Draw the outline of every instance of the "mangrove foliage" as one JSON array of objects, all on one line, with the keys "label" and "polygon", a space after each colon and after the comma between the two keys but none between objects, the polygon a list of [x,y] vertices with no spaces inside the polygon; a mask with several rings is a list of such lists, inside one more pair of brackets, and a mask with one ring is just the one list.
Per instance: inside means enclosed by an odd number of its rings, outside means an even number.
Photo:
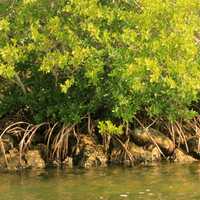
[{"label": "mangrove foliage", "polygon": [[[6,134],[14,135],[19,145],[20,156],[30,147],[37,132],[42,139],[34,144],[42,141],[47,147],[47,158],[65,160],[66,156],[78,152],[68,148],[69,141],[78,144],[81,140],[80,133],[87,133],[96,139],[99,144],[104,144],[104,150],[108,151],[113,145],[112,138],[121,145],[124,155],[128,155],[129,160],[134,160],[128,148],[129,141],[134,138],[132,130],[139,126],[148,131],[151,126],[163,132],[166,140],[170,139],[175,148],[183,144],[188,152],[187,139],[196,135],[199,129],[200,71],[200,4],[199,0],[108,0],[21,0],[13,2],[5,9],[0,9],[0,107],[1,129],[0,141]],[[152,144],[158,149],[162,156],[166,157],[162,150],[162,145],[151,134],[147,134]]]}]

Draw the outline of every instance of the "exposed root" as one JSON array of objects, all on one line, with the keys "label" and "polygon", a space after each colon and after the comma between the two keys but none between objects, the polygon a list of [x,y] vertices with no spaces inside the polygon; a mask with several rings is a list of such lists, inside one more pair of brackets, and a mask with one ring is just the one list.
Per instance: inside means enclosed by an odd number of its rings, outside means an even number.
[{"label": "exposed root", "polygon": [[144,125],[139,119],[135,117],[135,119],[146,132],[148,136],[156,147],[162,156],[166,159],[167,159],[165,155],[162,151],[157,143],[149,133],[148,129],[152,127],[157,121],[157,119],[154,119],[151,124],[149,124],[146,128]]},{"label": "exposed root", "polygon": [[[5,128],[3,132],[0,134],[0,138],[2,138],[4,134],[11,131],[12,130],[14,131],[18,129],[19,128],[23,130],[25,129],[22,129],[20,125],[29,125],[29,123],[25,122],[17,122],[15,123],[14,123]],[[11,129],[12,127],[13,129]]]},{"label": "exposed root", "polygon": [[126,158],[126,154],[127,155],[130,162],[130,165],[133,166],[134,162],[134,158],[132,154],[130,152],[127,147],[128,145],[128,141],[126,145],[117,137],[114,137],[119,143],[122,147],[124,151],[124,153],[125,153],[123,157]]},{"label": "exposed root", "polygon": [[58,125],[58,123],[55,123],[52,128],[48,129],[48,130],[45,136],[45,142],[47,139],[47,155],[49,155],[50,143],[50,142],[52,138],[53,133],[55,129]]},{"label": "exposed root", "polygon": [[162,151],[159,146],[153,138],[149,133],[147,130],[147,134],[152,141],[153,143],[156,147],[162,156],[166,159],[167,159],[165,155]]},{"label": "exposed root", "polygon": [[[187,153],[189,153],[189,149],[188,147],[186,135],[186,131],[184,127],[182,122],[174,122],[176,123],[172,124],[171,123],[167,126],[172,139],[175,147],[177,143],[179,149],[180,145],[180,144],[184,144],[186,149]],[[178,145],[177,142],[177,135],[179,139],[178,141]]]},{"label": "exposed root", "polygon": [[7,168],[8,166],[8,160],[7,159],[5,150],[4,145],[2,139],[0,139],[1,153],[2,151],[4,157],[5,163]]},{"label": "exposed root", "polygon": [[188,149],[187,139],[186,139],[183,127],[180,123],[176,122],[177,132],[180,136],[185,145],[187,153],[188,152],[189,154],[189,147]]},{"label": "exposed root", "polygon": [[[75,124],[68,124],[54,123],[54,124],[46,122],[36,125],[21,121],[15,123],[11,124],[1,131],[0,136],[0,150],[2,154],[5,161],[5,165],[9,167],[8,151],[13,147],[6,146],[6,135],[13,136],[17,139],[19,156],[19,162],[22,166],[24,162],[23,157],[31,147],[33,143],[37,143],[37,139],[41,139],[45,150],[44,151],[48,162],[56,160],[61,164],[67,157],[71,157],[77,154],[80,144],[79,127],[81,131],[83,128]],[[144,125],[140,120],[135,117],[135,119],[142,128],[142,131],[146,133],[146,138],[148,139],[148,143],[157,148],[159,153],[163,158],[167,159],[166,156],[171,156],[174,151],[174,147],[180,147],[184,149],[189,153],[189,149],[188,144],[191,144],[187,141],[192,137],[198,137],[196,141],[198,142],[198,152],[200,152],[200,115],[191,120],[187,121],[181,121],[173,123],[168,123],[167,126],[168,133],[166,137],[170,137],[170,139],[168,138],[172,147],[169,153],[162,145],[162,140],[157,140],[156,135],[151,134],[151,128],[149,127],[160,125],[155,118],[147,127],[147,121]],[[111,139],[115,140],[119,145],[118,158],[120,162],[127,161],[131,166],[135,164],[136,158],[130,150],[129,139],[131,132],[131,126],[128,122],[124,122],[124,137],[126,137],[126,142],[123,142],[118,135],[111,135],[107,134],[102,136],[103,138],[104,153],[109,154],[110,146]],[[87,119],[87,127],[84,126],[85,130],[89,132],[89,138],[94,136],[92,132],[93,126],[90,114],[88,114]],[[102,144],[100,140],[99,143]],[[166,131],[166,128],[163,130]]]},{"label": "exposed root", "polygon": [[28,125],[26,131],[25,131],[23,136],[19,144],[20,161],[20,165],[22,162],[22,156],[28,149],[29,148],[33,138],[36,133],[37,133],[38,129],[42,127],[43,126],[50,125],[47,123],[42,123],[38,125],[31,125],[33,124]]},{"label": "exposed root", "polygon": [[8,162],[6,158],[6,154],[3,142],[2,141],[4,135],[8,134],[12,136],[16,136],[16,137],[20,138],[19,147],[19,161],[21,165],[22,163],[22,157],[23,155],[28,149],[29,148],[33,138],[36,134],[39,128],[40,128],[43,126],[50,125],[47,123],[42,123],[38,125],[34,125],[26,122],[18,122],[14,123],[5,128],[1,134],[0,135],[1,149],[4,155],[5,161],[5,162],[8,166]]},{"label": "exposed root", "polygon": [[52,151],[50,155],[51,160],[52,159],[56,158],[58,160],[64,160],[66,157],[68,153],[68,142],[69,136],[75,125],[63,125],[63,126],[59,132],[58,133],[53,140],[52,145],[51,147]]}]

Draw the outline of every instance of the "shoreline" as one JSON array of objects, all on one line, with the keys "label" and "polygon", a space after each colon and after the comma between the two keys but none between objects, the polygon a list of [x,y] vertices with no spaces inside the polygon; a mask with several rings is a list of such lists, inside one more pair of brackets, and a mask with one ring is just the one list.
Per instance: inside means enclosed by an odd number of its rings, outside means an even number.
[{"label": "shoreline", "polygon": [[16,171],[26,169],[39,169],[58,168],[62,169],[73,168],[85,168],[85,169],[101,167],[118,166],[132,167],[137,166],[147,166],[156,165],[164,161],[178,163],[191,163],[196,162],[200,159],[198,150],[199,140],[197,135],[187,139],[187,143],[177,144],[179,137],[174,145],[173,141],[169,137],[157,130],[152,128],[145,129],[143,128],[136,128],[132,131],[129,131],[129,135],[101,135],[97,132],[94,134],[84,134],[76,133],[74,128],[64,127],[60,130],[55,130],[55,126],[52,126],[52,129],[47,129],[49,128],[46,123],[32,126],[28,123],[22,122],[18,122],[10,125],[1,132],[0,137],[0,143],[1,147],[0,156],[0,170]]}]

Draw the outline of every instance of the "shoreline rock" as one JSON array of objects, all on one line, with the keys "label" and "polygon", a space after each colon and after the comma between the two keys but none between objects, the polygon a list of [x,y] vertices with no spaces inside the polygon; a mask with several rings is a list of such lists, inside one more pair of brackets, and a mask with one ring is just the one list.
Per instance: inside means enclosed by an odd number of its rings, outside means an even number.
[{"label": "shoreline rock", "polygon": [[173,162],[184,163],[190,163],[198,161],[198,160],[189,155],[185,154],[182,150],[177,148],[176,150],[175,148],[175,150],[172,157],[173,157]]},{"label": "shoreline rock", "polygon": [[[122,164],[126,166],[139,165],[145,165],[151,163],[155,163],[161,161],[162,158],[161,157],[160,153],[156,147],[152,148],[152,150],[145,150],[144,148],[133,143],[129,143],[129,144],[127,147],[127,152],[126,152],[119,148],[113,148],[110,158],[110,163],[115,164]],[[130,156],[131,158],[133,160],[130,160]],[[129,156],[127,155],[129,152]]]},{"label": "shoreline rock", "polygon": [[[47,146],[44,144],[36,144],[36,146],[31,146],[31,148],[22,154],[20,163],[20,155],[19,151],[16,147],[10,146],[6,150],[5,154],[0,153],[0,169],[6,169],[9,171],[17,171],[23,169],[29,169],[33,170],[44,169],[47,167],[50,167],[68,169],[75,167],[84,168],[86,169],[100,167],[106,167],[110,165],[117,165],[130,166],[145,165],[145,166],[158,164],[165,159],[158,148],[158,145],[161,148],[165,154],[167,159],[177,163],[190,163],[198,161],[191,153],[197,150],[198,146],[198,142],[197,138],[193,138],[188,144],[190,150],[190,154],[186,153],[183,149],[179,148],[174,149],[174,146],[172,149],[172,141],[161,133],[151,129],[147,135],[147,133],[142,130],[136,130],[134,136],[132,136],[137,143],[135,144],[132,139],[128,142],[120,142],[119,138],[113,138],[111,143],[107,152],[105,152],[104,146],[98,143],[91,135],[87,134],[80,134],[77,143],[73,143],[73,151],[71,150],[66,156],[63,160],[48,160],[48,155]],[[153,143],[148,134],[150,134],[157,143],[157,146]],[[138,139],[141,139],[139,147],[138,143]],[[70,148],[72,149],[72,145]]]},{"label": "shoreline rock", "polygon": [[92,138],[86,135],[81,135],[81,138],[78,147],[78,152],[75,156],[74,159],[75,165],[76,165],[82,168],[101,167],[106,167],[107,165],[108,160],[107,156],[104,152],[104,149],[102,145],[96,145]]},{"label": "shoreline rock", "polygon": [[142,129],[142,128],[140,129],[136,129],[132,132],[131,136],[133,140],[133,142],[140,146],[148,146],[157,144],[164,153],[164,154],[168,156],[172,155],[173,152],[175,148],[173,142],[166,136],[160,132],[152,128],[146,129]]},{"label": "shoreline rock", "polygon": [[37,150],[30,150],[25,154],[24,158],[26,162],[27,167],[33,169],[44,169],[46,166],[45,162],[42,158],[41,153],[40,154],[39,150],[35,149]]}]

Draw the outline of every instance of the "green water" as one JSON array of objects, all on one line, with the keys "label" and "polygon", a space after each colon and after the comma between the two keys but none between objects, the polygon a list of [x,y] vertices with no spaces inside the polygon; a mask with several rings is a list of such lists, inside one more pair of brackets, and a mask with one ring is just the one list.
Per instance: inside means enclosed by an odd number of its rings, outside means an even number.
[{"label": "green water", "polygon": [[99,169],[89,170],[75,170],[59,171],[55,170],[45,171],[28,172],[8,174],[0,174],[0,200],[72,200],[109,200],[136,199],[155,200],[159,199],[166,200],[191,200],[200,200],[200,192],[199,188],[200,184],[200,164],[182,165],[161,165],[156,167],[136,168],[130,168],[126,169],[120,168]]}]

